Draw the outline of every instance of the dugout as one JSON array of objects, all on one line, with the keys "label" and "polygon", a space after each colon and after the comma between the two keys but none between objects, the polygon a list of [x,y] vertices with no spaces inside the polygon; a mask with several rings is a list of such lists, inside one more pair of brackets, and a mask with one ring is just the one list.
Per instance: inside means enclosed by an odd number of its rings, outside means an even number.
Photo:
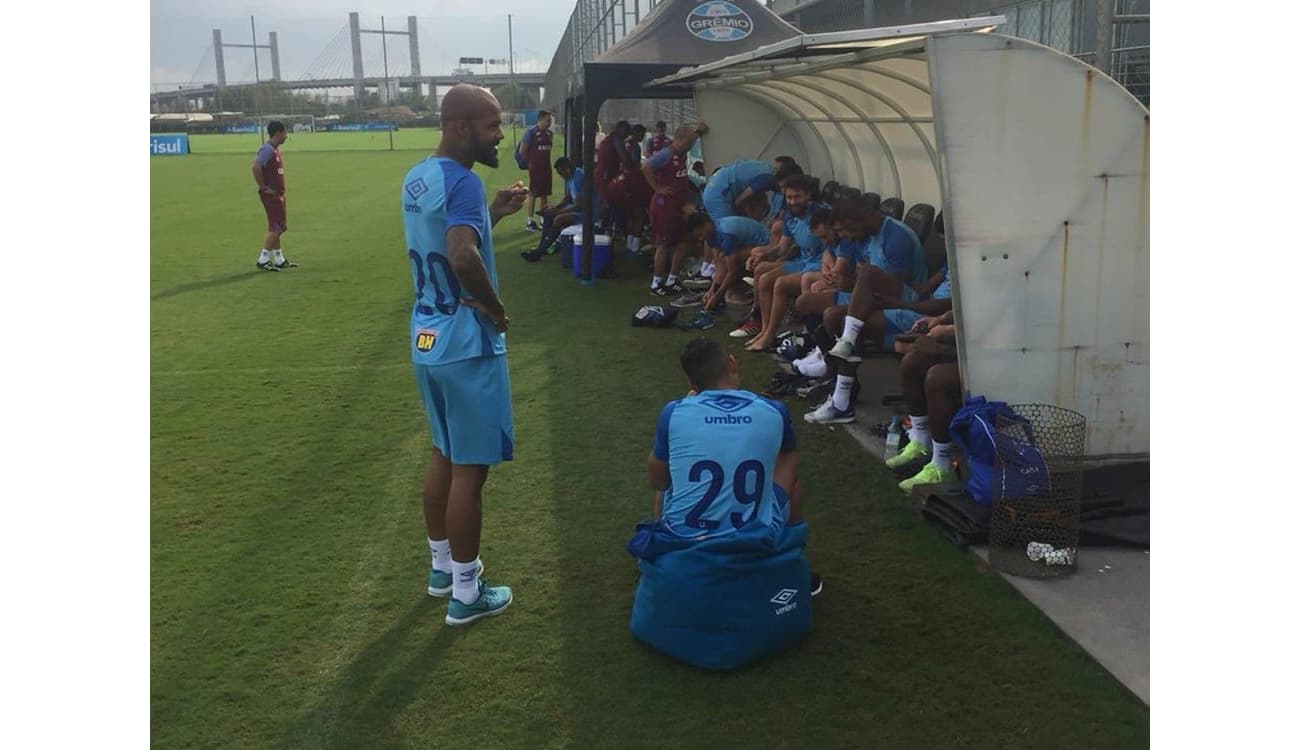
[{"label": "dugout", "polygon": [[[582,88],[565,96],[564,111],[566,154],[582,153],[582,163],[589,174],[594,165],[596,129],[601,106],[611,99],[689,99],[694,95],[690,87],[671,87],[650,91],[645,86],[652,80],[679,71],[684,65],[696,66],[800,36],[799,31],[755,0],[664,0],[622,39],[596,58],[583,64]],[[584,218],[583,236],[593,236],[595,216],[589,210]],[[587,205],[594,205],[594,180],[588,179],[584,188]],[[591,281],[590,253],[583,254],[586,280]]]},{"label": "dugout", "polygon": [[1086,64],[1049,47],[992,32],[999,17],[799,36],[662,76],[648,89],[694,93],[699,114],[713,129],[703,142],[708,170],[736,159],[793,155],[812,175],[882,195],[941,208],[947,222],[946,252],[953,283],[961,371],[968,391],[1007,402],[1055,404],[1084,414],[1088,421],[1087,453],[1094,458],[1146,457],[1149,447],[1149,112],[1118,83]]}]

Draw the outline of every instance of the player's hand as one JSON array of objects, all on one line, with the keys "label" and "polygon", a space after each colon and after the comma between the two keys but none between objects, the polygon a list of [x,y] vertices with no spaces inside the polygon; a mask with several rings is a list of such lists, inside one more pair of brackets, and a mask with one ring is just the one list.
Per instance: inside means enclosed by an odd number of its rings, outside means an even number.
[{"label": "player's hand", "polygon": [[942,341],[951,341],[955,342],[956,332],[955,325],[950,324],[933,326],[927,332],[925,336]]},{"label": "player's hand", "polygon": [[480,301],[472,298],[461,298],[461,304],[472,308],[486,316],[493,322],[498,332],[503,333],[507,331],[510,321],[508,316],[505,311],[504,306],[498,306],[495,310],[490,308]]},{"label": "player's hand", "polygon": [[273,194],[271,195],[277,194],[275,190],[268,186],[263,186],[259,188],[259,193],[268,194]]},{"label": "player's hand", "polygon": [[492,213],[498,217],[510,215],[520,210],[529,193],[528,189],[521,181],[517,181],[509,187],[498,191],[491,207]]},{"label": "player's hand", "polygon": [[927,316],[921,318],[915,322],[909,332],[910,333],[924,334],[932,328],[938,325],[941,319],[941,316]]},{"label": "player's hand", "polygon": [[700,135],[704,135],[708,133],[710,129],[706,122],[701,121],[697,126],[696,130]]}]

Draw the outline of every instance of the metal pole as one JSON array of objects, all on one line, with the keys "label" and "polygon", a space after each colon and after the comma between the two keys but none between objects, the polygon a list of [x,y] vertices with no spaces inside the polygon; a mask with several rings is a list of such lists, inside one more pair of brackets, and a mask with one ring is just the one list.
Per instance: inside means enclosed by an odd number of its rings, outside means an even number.
[{"label": "metal pole", "polygon": [[1097,28],[1096,67],[1106,74],[1111,75],[1112,62],[1113,24],[1113,10],[1114,0],[1097,0]]},{"label": "metal pole", "polygon": [[[519,93],[515,83],[514,72],[513,42],[512,27],[512,14],[508,14],[507,19],[508,19],[509,79],[514,112],[513,114],[517,115],[520,109],[519,102]],[[512,140],[513,148],[517,150],[518,143],[517,136],[516,119],[512,116],[511,122],[512,128]]]},{"label": "metal pole", "polygon": [[264,134],[261,120],[259,99],[260,79],[260,74],[258,64],[257,43],[254,17],[250,15],[250,23],[252,30],[252,40],[255,70],[254,106],[255,118],[258,125],[259,139],[260,144],[264,142]]},{"label": "metal pole", "polygon": [[[384,85],[385,93],[384,97],[385,105],[389,115],[392,116],[391,105],[391,89],[389,81],[389,73],[387,55],[385,19],[381,14],[381,35],[384,65]],[[393,136],[392,128],[390,124],[388,131],[390,151],[394,151]]]}]

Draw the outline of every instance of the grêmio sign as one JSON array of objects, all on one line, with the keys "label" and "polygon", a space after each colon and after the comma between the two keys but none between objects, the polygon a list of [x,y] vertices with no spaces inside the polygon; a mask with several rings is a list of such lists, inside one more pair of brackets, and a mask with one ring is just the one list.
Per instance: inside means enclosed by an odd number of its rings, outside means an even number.
[{"label": "gr\u00eamio sign", "polygon": [[185,155],[190,153],[188,136],[184,134],[151,134],[151,155],[157,156],[166,155]]}]

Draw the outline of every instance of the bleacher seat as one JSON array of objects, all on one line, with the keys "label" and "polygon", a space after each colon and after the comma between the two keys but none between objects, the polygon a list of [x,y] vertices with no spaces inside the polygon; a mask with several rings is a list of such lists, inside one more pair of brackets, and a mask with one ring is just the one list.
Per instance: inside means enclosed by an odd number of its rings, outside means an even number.
[{"label": "bleacher seat", "polygon": [[861,194],[863,198],[866,198],[872,209],[881,209],[881,197],[878,193],[870,192],[866,192]]},{"label": "bleacher seat", "polygon": [[905,204],[900,198],[892,197],[881,201],[880,206],[881,211],[899,221],[903,220]]}]

